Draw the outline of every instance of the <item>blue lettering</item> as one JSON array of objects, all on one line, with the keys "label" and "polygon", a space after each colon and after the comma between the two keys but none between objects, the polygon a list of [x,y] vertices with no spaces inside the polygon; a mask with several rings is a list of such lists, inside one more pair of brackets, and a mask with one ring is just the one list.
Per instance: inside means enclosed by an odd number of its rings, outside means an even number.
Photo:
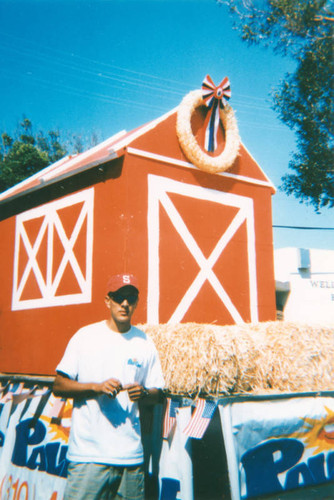
[{"label": "blue lettering", "polygon": [[180,481],[175,479],[167,478],[162,478],[160,500],[176,500],[177,493],[180,492]]},{"label": "blue lettering", "polygon": [[321,483],[326,481],[327,480],[325,474],[325,455],[322,453],[310,458],[309,458],[307,463],[314,481],[314,483]]},{"label": "blue lettering", "polygon": [[[34,448],[27,462],[27,468],[34,470],[36,468],[40,471],[45,471],[50,474],[61,477],[67,477],[67,470],[68,462],[66,459],[66,455],[68,446],[61,446],[60,443],[50,443],[43,446],[41,446]],[[59,457],[57,464],[57,457],[59,451]]]},{"label": "blue lettering", "polygon": [[28,446],[40,444],[45,438],[47,430],[43,423],[35,419],[30,418],[21,422],[16,426],[16,438],[12,458],[12,463],[17,466],[26,467],[31,470],[45,471],[49,474],[61,477],[66,477],[68,462],[66,457],[68,446],[66,445],[61,446],[60,443],[48,443],[45,445],[35,446],[30,455]]},{"label": "blue lettering", "polygon": [[[47,463],[47,473],[61,477],[67,477],[67,471],[68,461],[66,457],[68,446],[62,446],[58,443],[50,443],[45,446],[46,459]],[[57,463],[57,457],[59,451],[59,457]]]},{"label": "blue lettering", "polygon": [[330,452],[327,456],[327,465],[328,479],[330,480],[334,479],[334,452]]},{"label": "blue lettering", "polygon": [[287,472],[286,479],[285,488],[288,489],[296,488],[299,486],[308,486],[314,484],[314,480],[313,479],[310,471],[305,463],[302,463]]},{"label": "blue lettering", "polygon": [[27,462],[26,467],[34,471],[37,467],[39,471],[46,471],[46,465],[45,448],[44,446],[41,446],[34,448]]},{"label": "blue lettering", "polygon": [[[286,471],[298,463],[303,454],[304,448],[303,444],[299,441],[294,439],[284,438],[280,439],[268,441],[248,451],[240,458],[244,468],[246,480],[247,496],[254,496],[267,494],[283,490],[278,478],[278,474]],[[280,458],[276,460],[274,456],[275,452],[280,452]]]},{"label": "blue lettering", "polygon": [[46,429],[44,425],[39,421],[35,419],[28,419],[19,423],[16,427],[16,436],[14,448],[12,458],[12,464],[19,466],[26,466],[27,462],[28,449],[28,445],[36,445],[41,443],[45,437],[46,433]]},{"label": "blue lettering", "polygon": [[4,446],[5,436],[0,430],[0,447],[3,447]]}]

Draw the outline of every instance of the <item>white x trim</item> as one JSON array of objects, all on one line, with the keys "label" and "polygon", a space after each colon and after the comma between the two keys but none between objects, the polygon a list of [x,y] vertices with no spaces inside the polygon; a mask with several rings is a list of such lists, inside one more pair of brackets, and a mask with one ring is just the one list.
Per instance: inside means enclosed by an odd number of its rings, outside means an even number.
[{"label": "white x trim", "polygon": [[[94,189],[92,188],[25,212],[16,217],[16,230],[14,260],[12,310],[15,310],[62,305],[91,302],[92,264],[93,226],[93,211]],[[78,204],[82,204],[80,212],[70,237],[66,235],[58,210]],[[71,293],[64,295],[56,295],[57,291],[67,265],[71,267],[80,289],[80,293]],[[74,253],[74,246],[81,231],[86,223],[86,240],[85,245],[86,259],[84,275]],[[33,273],[40,291],[41,298],[24,300],[22,296],[31,273]],[[35,241],[32,243],[26,230],[25,223],[43,217],[42,223]],[[44,277],[39,265],[37,256],[44,238],[47,238],[47,253],[46,276]],[[64,253],[57,269],[55,269],[54,258],[54,236],[56,232],[63,246]],[[22,259],[20,252],[24,246],[28,259],[27,263],[20,279],[19,277],[20,259]],[[52,271],[56,271],[54,277]]]},{"label": "white x trim", "polygon": [[[253,200],[250,198],[192,185],[161,177],[148,175],[149,193],[148,216],[149,254],[148,279],[148,323],[159,323],[159,305],[160,297],[159,272],[160,268],[159,249],[160,232],[159,209],[160,204],[164,208],[174,227],[199,266],[199,271],[169,320],[170,323],[176,323],[181,321],[207,279],[237,324],[245,322],[241,315],[214,272],[213,267],[224,250],[242,224],[246,221],[247,233],[247,248],[249,277],[251,321],[258,321],[256,265],[255,240],[253,205]],[[196,199],[211,201],[224,205],[235,207],[239,209],[229,226],[222,235],[208,258],[204,256],[198,244],[170,199],[167,193],[175,193]]]}]

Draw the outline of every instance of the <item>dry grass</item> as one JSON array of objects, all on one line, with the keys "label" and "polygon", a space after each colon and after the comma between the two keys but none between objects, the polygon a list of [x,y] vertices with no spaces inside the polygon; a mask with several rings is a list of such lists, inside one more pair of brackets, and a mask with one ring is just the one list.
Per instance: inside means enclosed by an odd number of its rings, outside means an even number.
[{"label": "dry grass", "polygon": [[225,395],[245,393],[259,394],[333,390],[334,372],[334,327],[319,327],[279,321],[265,323],[225,326],[190,323],[171,325],[166,324],[156,325],[139,325],[154,341],[159,353],[168,391],[174,394],[194,397],[199,394],[216,397]]}]

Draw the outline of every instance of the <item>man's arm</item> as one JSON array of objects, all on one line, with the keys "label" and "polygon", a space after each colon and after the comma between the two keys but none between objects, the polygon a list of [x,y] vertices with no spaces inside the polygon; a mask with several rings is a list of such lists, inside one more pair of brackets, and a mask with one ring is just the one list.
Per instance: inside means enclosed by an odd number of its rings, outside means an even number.
[{"label": "man's arm", "polygon": [[155,404],[161,402],[162,398],[162,390],[155,388],[145,389],[142,385],[135,383],[134,384],[130,384],[123,386],[123,390],[127,390],[129,397],[131,401],[138,401],[142,402],[146,404]]},{"label": "man's arm", "polygon": [[54,381],[53,390],[54,395],[58,397],[90,399],[102,394],[105,394],[112,398],[116,397],[119,391],[122,390],[122,384],[116,379],[109,379],[101,383],[82,383],[71,379],[65,374],[58,372]]}]

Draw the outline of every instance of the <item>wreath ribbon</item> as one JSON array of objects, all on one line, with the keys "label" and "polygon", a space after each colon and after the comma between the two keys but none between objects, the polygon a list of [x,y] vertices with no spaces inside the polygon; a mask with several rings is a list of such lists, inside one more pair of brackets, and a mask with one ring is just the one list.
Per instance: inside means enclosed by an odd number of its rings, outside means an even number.
[{"label": "wreath ribbon", "polygon": [[213,152],[217,147],[217,136],[219,127],[220,117],[219,110],[224,108],[227,105],[228,101],[231,97],[231,92],[229,79],[226,76],[218,86],[216,86],[209,75],[207,75],[202,84],[202,97],[204,102],[209,109],[209,118],[207,128],[205,134],[205,149],[210,152]]}]

